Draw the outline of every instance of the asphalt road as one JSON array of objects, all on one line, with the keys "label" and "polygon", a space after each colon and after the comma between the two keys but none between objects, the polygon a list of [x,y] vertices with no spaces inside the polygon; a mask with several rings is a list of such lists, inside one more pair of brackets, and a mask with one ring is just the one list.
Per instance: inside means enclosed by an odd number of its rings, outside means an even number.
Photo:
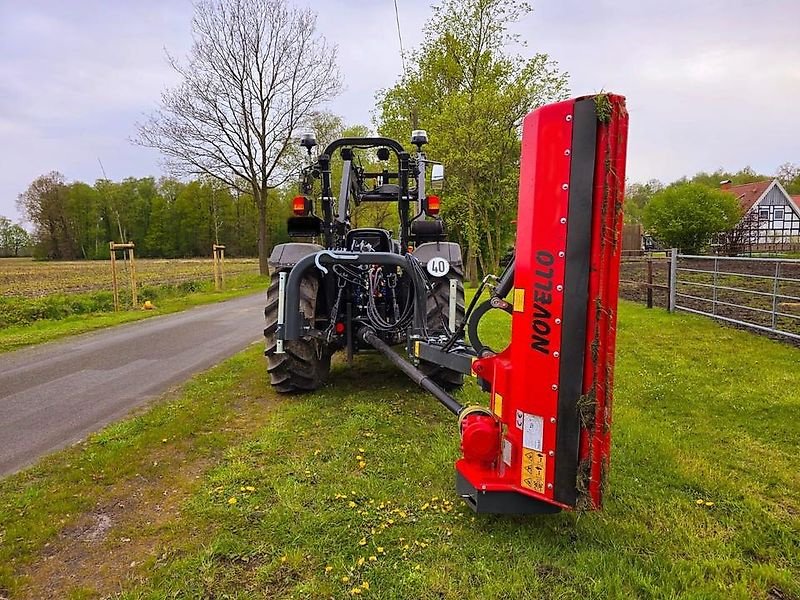
[{"label": "asphalt road", "polygon": [[120,418],[172,386],[236,353],[262,337],[264,293],[194,308],[187,311],[136,322],[0,355],[0,476],[8,475],[31,464],[43,455],[75,443],[103,426]]}]

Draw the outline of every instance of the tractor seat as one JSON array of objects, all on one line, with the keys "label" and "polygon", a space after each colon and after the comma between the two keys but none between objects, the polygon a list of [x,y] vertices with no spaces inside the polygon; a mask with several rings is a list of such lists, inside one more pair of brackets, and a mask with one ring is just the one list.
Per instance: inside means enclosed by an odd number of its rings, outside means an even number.
[{"label": "tractor seat", "polygon": [[396,184],[385,183],[368,192],[365,193],[360,196],[360,201],[394,201],[398,200],[400,193],[400,186]]},{"label": "tractor seat", "polygon": [[410,232],[410,236],[413,241],[419,244],[420,243],[446,241],[446,236],[444,228],[444,223],[440,219],[432,220],[426,220],[418,219],[411,222]]}]

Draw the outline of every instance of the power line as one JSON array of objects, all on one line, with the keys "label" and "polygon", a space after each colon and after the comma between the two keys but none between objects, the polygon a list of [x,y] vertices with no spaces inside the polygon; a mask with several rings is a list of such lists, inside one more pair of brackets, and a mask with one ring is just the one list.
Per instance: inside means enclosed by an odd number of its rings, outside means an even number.
[{"label": "power line", "polygon": [[404,75],[406,71],[405,56],[401,32],[399,17],[399,13],[398,9],[397,0],[394,0],[394,4],[396,19],[397,28],[398,36],[400,47],[401,58]]}]

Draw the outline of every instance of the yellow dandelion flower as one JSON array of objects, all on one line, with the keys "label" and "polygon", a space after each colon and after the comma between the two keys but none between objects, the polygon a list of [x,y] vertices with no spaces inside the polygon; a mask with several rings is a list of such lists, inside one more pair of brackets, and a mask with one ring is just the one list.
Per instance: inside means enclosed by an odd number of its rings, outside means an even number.
[{"label": "yellow dandelion flower", "polygon": [[379,546],[376,550],[380,554],[384,553],[384,548]]},{"label": "yellow dandelion flower", "polygon": [[704,503],[706,507],[712,507],[714,506],[714,502],[710,501],[707,501]]},{"label": "yellow dandelion flower", "polygon": [[366,462],[364,461],[360,461],[358,464],[358,465],[360,469],[364,469],[366,465]]},{"label": "yellow dandelion flower", "polygon": [[362,557],[360,557],[357,561],[357,566],[361,566],[365,563],[365,559]]},{"label": "yellow dandelion flower", "polygon": [[365,449],[360,447],[359,449],[358,447],[358,451],[362,453],[366,452],[365,451]]},{"label": "yellow dandelion flower", "polygon": [[232,497],[228,499],[228,504],[232,505],[237,503],[237,499],[236,497]]},{"label": "yellow dandelion flower", "polygon": [[429,507],[430,506],[429,503],[426,502],[426,503],[422,505],[421,510],[427,510]]},{"label": "yellow dandelion flower", "polygon": [[697,499],[696,502],[697,505],[702,505],[704,504],[704,500],[702,499]]},{"label": "yellow dandelion flower", "polygon": [[361,546],[363,546],[367,544],[367,542],[366,538],[363,538],[357,543]]},{"label": "yellow dandelion flower", "polygon": [[373,555],[372,554],[369,558],[370,563],[371,562],[373,562],[377,561],[377,556]]},{"label": "yellow dandelion flower", "polygon": [[361,589],[359,588],[354,588],[350,590],[350,594],[353,595],[357,595],[361,594]]},{"label": "yellow dandelion flower", "polygon": [[366,581],[362,583],[361,586],[363,589],[367,590],[370,588],[370,584]]},{"label": "yellow dandelion flower", "polygon": [[356,506],[356,503],[353,501],[349,501],[348,503],[348,507],[353,508],[357,507]]},{"label": "yellow dandelion flower", "polygon": [[325,568],[325,572],[326,574],[331,572],[333,569],[333,567],[331,566],[326,566]]},{"label": "yellow dandelion flower", "polygon": [[282,562],[280,563],[285,563],[287,561],[287,557],[286,556],[282,556],[280,560]]},{"label": "yellow dandelion flower", "polygon": [[349,582],[350,579],[349,576],[343,576],[341,579],[341,581],[345,583],[348,582]]},{"label": "yellow dandelion flower", "polygon": [[356,458],[356,460],[363,460],[363,456],[361,455],[357,455]]},{"label": "yellow dandelion flower", "polygon": [[245,486],[245,490],[251,492],[253,492],[257,489],[253,486],[247,485],[249,486]]}]

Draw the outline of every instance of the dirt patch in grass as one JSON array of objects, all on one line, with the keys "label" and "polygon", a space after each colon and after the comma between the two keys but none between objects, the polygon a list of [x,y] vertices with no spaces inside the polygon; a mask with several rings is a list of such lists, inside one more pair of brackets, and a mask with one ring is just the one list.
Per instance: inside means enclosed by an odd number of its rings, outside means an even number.
[{"label": "dirt patch in grass", "polygon": [[64,529],[54,541],[47,544],[40,558],[23,570],[26,583],[21,598],[63,598],[66,590],[82,590],[101,597],[120,591],[127,582],[139,579],[147,573],[145,567],[178,540],[172,534],[181,518],[181,507],[194,490],[200,477],[213,462],[205,458],[188,463],[184,452],[170,456],[170,474],[152,479],[138,476],[114,486],[114,498],[100,502],[94,510],[81,516],[77,522]]}]

